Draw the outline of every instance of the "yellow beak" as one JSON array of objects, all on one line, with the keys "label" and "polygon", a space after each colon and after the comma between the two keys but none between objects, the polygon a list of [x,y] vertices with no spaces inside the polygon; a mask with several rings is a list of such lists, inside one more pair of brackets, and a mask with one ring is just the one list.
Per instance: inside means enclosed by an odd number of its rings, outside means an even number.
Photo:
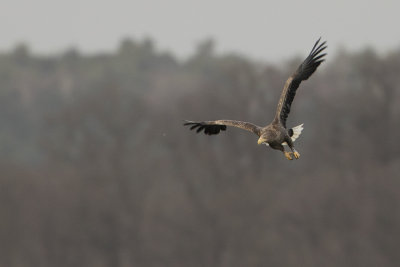
[{"label": "yellow beak", "polygon": [[259,145],[266,141],[265,139],[259,138],[258,141],[258,145]]}]

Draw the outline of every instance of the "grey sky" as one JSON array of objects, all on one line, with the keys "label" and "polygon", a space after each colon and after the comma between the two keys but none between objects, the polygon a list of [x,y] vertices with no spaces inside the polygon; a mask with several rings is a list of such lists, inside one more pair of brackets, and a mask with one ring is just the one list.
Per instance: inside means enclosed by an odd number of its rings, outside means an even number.
[{"label": "grey sky", "polygon": [[329,41],[330,54],[341,45],[351,50],[371,46],[377,48],[380,52],[400,47],[400,1],[337,0],[333,1],[312,0],[292,1],[265,1],[203,0],[199,1],[180,0],[112,1],[90,0],[70,0],[66,1],[48,0],[0,0],[0,51],[9,50],[17,43],[23,41],[28,43],[34,52],[49,53],[59,52],[69,47],[73,46],[84,52],[113,51],[123,37],[131,37],[139,39],[150,37],[154,40],[160,50],[169,50],[182,57],[192,54],[196,43],[209,37],[215,38],[218,52],[234,51],[263,60],[274,61],[298,54],[303,55],[320,35]]}]

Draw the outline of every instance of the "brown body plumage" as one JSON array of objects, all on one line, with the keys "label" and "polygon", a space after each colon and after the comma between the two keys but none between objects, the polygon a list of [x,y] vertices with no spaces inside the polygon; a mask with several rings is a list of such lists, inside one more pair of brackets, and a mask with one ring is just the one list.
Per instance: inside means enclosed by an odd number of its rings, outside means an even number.
[{"label": "brown body plumage", "polygon": [[[308,56],[298,68],[288,79],[285,84],[279,100],[276,113],[273,122],[263,128],[248,122],[229,120],[203,121],[198,122],[192,121],[187,121],[183,124],[190,127],[191,130],[196,129],[198,133],[203,130],[205,134],[211,135],[218,134],[221,130],[225,131],[227,126],[231,126],[243,129],[251,132],[259,136],[258,144],[265,144],[270,146],[271,148],[279,150],[283,152],[287,159],[292,159],[292,154],[297,160],[300,155],[294,148],[293,142],[300,134],[302,130],[302,125],[289,129],[286,128],[286,120],[290,111],[291,105],[295,96],[297,89],[302,81],[307,79],[314,73],[317,68],[324,60],[325,53],[321,54],[321,53],[326,47],[326,42],[319,44],[320,38],[315,44]],[[292,152],[286,152],[283,145],[288,145]]]}]

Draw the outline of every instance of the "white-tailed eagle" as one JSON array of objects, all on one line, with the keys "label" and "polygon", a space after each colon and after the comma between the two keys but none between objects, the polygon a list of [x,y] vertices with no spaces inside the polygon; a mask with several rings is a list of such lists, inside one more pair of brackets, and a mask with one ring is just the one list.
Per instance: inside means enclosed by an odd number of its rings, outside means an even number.
[{"label": "white-tailed eagle", "polygon": [[[294,148],[293,142],[299,137],[303,128],[303,124],[289,129],[286,128],[286,121],[290,111],[291,105],[295,96],[297,89],[302,81],[307,79],[314,73],[317,68],[324,60],[326,53],[322,53],[326,48],[326,41],[319,44],[321,37],[314,45],[309,55],[297,69],[288,79],[285,84],[279,100],[275,117],[271,123],[265,127],[261,127],[251,123],[239,121],[231,120],[199,121],[185,121],[184,126],[190,126],[190,130],[196,129],[198,133],[204,130],[204,134],[213,135],[218,134],[221,130],[225,131],[227,126],[231,126],[243,129],[251,132],[259,136],[258,144],[264,144],[268,145],[272,148],[282,151],[287,159],[292,160],[292,154],[297,159],[301,156]],[[292,152],[286,152],[283,145],[288,145]]]}]

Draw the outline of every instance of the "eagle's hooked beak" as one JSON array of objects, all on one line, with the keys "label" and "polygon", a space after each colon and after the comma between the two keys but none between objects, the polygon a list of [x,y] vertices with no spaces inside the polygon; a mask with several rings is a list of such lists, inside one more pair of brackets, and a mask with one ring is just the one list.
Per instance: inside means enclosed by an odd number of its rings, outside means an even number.
[{"label": "eagle's hooked beak", "polygon": [[267,140],[260,137],[258,140],[258,145],[259,145],[265,142]]}]

